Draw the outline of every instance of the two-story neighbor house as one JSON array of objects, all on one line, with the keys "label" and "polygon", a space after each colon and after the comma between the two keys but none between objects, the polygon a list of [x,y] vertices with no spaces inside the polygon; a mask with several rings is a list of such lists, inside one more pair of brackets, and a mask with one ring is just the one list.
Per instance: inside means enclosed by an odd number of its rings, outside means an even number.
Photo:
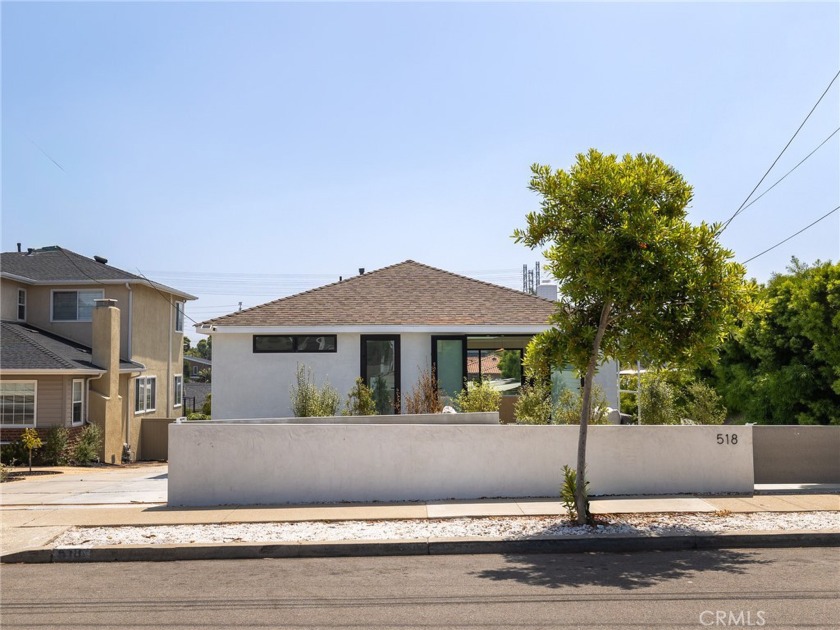
[{"label": "two-story neighbor house", "polygon": [[119,463],[126,457],[134,461],[139,454],[141,424],[144,418],[174,418],[183,415],[183,343],[184,303],[196,297],[108,265],[102,257],[88,258],[57,246],[3,253],[0,259],[0,318],[2,322],[0,349],[0,441],[14,441],[27,426],[43,432],[54,426],[65,426],[76,432],[88,421],[99,425],[105,437],[101,460],[107,463]]}]

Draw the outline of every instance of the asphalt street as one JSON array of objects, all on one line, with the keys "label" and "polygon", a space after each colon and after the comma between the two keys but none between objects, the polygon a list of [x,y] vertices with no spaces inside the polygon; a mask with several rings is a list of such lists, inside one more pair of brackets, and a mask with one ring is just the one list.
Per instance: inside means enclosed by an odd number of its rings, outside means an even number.
[{"label": "asphalt street", "polygon": [[46,628],[409,628],[699,628],[709,627],[836,628],[840,613],[840,548],[809,548],[628,553],[624,554],[489,555],[205,561],[156,563],[117,563],[22,565],[1,566],[2,624],[3,629]]}]

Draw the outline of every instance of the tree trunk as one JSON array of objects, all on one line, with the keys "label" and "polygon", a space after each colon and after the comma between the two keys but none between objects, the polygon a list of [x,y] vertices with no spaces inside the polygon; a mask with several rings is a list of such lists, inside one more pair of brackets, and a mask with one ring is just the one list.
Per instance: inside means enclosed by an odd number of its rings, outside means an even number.
[{"label": "tree trunk", "polygon": [[29,449],[28,453],[29,457],[29,471],[31,474],[32,470],[32,449]]},{"label": "tree trunk", "polygon": [[588,422],[590,415],[592,385],[597,365],[600,347],[609,320],[609,316],[612,306],[612,301],[607,299],[602,308],[599,323],[586,372],[584,378],[581,407],[577,463],[575,499],[578,525],[587,524],[588,516],[587,512],[586,477],[585,469],[586,463],[586,451],[588,428]]}]

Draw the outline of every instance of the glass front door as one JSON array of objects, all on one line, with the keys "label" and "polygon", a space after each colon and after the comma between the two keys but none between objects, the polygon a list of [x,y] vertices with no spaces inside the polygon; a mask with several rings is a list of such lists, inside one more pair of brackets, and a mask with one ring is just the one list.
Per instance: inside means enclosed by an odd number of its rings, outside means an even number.
[{"label": "glass front door", "polygon": [[400,412],[398,405],[400,386],[400,340],[398,335],[361,335],[361,375],[366,385],[372,390],[378,413],[382,415],[392,414]]}]

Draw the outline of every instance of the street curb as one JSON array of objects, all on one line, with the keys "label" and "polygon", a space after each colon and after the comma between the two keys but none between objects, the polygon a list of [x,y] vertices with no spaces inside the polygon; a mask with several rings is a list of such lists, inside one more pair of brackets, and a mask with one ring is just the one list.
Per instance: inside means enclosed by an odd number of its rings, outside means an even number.
[{"label": "street curb", "polygon": [[496,538],[437,538],[395,541],[350,541],[319,543],[246,543],[166,545],[119,545],[85,548],[81,547],[39,548],[6,554],[0,558],[1,563],[140,562],[238,559],[353,557],[484,554],[537,554],[597,552],[620,553],[652,551],[708,550],[733,548],[840,547],[840,531],[819,531],[814,532],[767,532],[658,536],[616,536],[552,537],[516,540]]}]

